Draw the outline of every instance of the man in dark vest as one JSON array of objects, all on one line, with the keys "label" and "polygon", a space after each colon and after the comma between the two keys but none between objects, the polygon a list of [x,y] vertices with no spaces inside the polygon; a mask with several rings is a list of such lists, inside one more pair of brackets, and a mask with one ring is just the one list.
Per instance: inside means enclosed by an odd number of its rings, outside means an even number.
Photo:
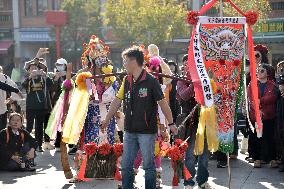
[{"label": "man in dark vest", "polygon": [[109,111],[101,126],[103,130],[106,128],[107,124],[117,111],[123,101],[125,116],[125,120],[124,149],[122,159],[122,185],[123,189],[132,189],[134,180],[133,165],[139,149],[141,150],[143,162],[143,168],[145,171],[145,189],[156,189],[156,172],[154,158],[154,149],[156,136],[158,128],[157,127],[157,121],[158,105],[160,106],[169,124],[168,124],[171,130],[174,134],[177,134],[177,129],[174,123],[170,107],[165,99],[159,83],[154,77],[143,69],[144,57],[143,51],[134,46],[126,50],[121,54],[124,61],[124,65],[129,75],[125,77],[116,98],[112,103]]}]

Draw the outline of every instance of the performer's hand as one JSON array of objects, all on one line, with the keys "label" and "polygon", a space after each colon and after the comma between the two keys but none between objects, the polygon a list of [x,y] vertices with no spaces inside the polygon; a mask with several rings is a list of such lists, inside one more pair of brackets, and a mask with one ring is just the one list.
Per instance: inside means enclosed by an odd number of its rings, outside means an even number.
[{"label": "performer's hand", "polygon": [[21,164],[21,162],[22,162],[20,157],[18,156],[13,155],[13,156],[10,158],[16,162],[16,163]]},{"label": "performer's hand", "polygon": [[169,142],[170,138],[170,136],[167,130],[165,130],[161,132],[162,137],[164,142]]},{"label": "performer's hand", "polygon": [[33,159],[35,154],[35,150],[32,148],[27,154],[27,158],[29,159]]},{"label": "performer's hand", "polygon": [[36,58],[39,58],[43,56],[44,55],[49,53],[49,48],[39,48],[39,49],[36,55]]},{"label": "performer's hand", "polygon": [[107,121],[105,120],[104,119],[101,123],[101,124],[100,128],[103,133],[104,133],[107,127]]},{"label": "performer's hand", "polygon": [[176,125],[171,125],[170,128],[171,132],[172,130],[173,135],[177,135],[178,133],[178,127],[177,129]]}]

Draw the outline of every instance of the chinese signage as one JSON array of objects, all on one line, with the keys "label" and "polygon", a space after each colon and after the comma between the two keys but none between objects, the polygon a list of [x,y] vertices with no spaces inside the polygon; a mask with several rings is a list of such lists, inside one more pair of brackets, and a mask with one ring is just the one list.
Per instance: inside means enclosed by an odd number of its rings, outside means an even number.
[{"label": "chinese signage", "polygon": [[282,21],[268,21],[265,23],[261,23],[260,28],[260,32],[264,33],[271,32],[284,32],[284,20],[280,20]]}]

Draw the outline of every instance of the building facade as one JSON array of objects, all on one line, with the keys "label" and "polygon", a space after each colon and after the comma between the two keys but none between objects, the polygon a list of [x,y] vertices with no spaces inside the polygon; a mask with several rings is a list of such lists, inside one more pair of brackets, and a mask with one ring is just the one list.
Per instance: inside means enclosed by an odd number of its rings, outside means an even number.
[{"label": "building facade", "polygon": [[13,20],[12,1],[10,0],[0,0],[0,65],[3,67],[4,71],[7,75],[11,75],[12,70],[14,66],[13,61],[14,63],[14,59],[13,38]]}]

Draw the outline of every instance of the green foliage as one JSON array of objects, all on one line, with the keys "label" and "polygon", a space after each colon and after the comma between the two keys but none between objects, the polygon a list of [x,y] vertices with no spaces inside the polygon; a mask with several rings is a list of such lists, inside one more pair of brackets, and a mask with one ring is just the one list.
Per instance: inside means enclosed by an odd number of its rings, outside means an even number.
[{"label": "green foliage", "polygon": [[[268,0],[233,0],[234,3],[245,13],[248,11],[252,10],[257,12],[259,15],[259,22],[255,25],[254,30],[257,31],[260,26],[260,23],[265,21],[267,18],[271,10],[270,5]],[[240,14],[231,7],[229,3],[224,3],[224,11],[225,15],[232,16],[241,16]]]},{"label": "green foliage", "polygon": [[126,43],[142,43],[146,44],[153,43],[160,44],[166,40],[170,40],[177,37],[185,36],[188,32],[188,27],[185,22],[186,18],[186,10],[183,5],[177,1],[161,0],[108,0],[105,5],[106,11],[103,15],[106,17],[105,24],[113,28],[113,32],[118,39],[120,40],[121,44]]}]

